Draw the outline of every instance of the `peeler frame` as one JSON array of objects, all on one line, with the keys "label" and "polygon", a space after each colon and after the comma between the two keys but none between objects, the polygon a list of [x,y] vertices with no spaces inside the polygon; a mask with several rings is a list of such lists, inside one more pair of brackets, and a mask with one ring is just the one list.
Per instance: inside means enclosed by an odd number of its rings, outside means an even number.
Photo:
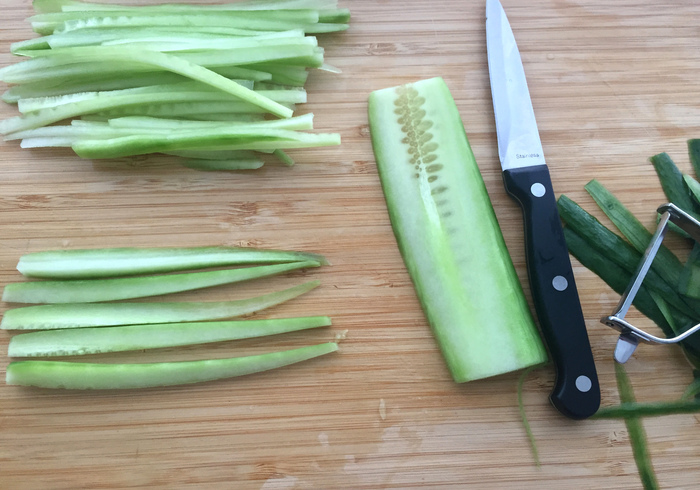
[{"label": "peeler frame", "polygon": [[696,325],[677,336],[670,338],[661,338],[648,333],[634,326],[624,319],[662,243],[670,223],[674,224],[690,235],[696,242],[700,243],[700,222],[670,202],[659,207],[657,211],[661,216],[656,230],[644,254],[632,279],[622,296],[613,314],[602,318],[600,322],[620,332],[614,353],[614,359],[620,363],[625,363],[632,355],[640,342],[655,344],[671,344],[679,342],[696,332],[700,332],[700,323]]}]

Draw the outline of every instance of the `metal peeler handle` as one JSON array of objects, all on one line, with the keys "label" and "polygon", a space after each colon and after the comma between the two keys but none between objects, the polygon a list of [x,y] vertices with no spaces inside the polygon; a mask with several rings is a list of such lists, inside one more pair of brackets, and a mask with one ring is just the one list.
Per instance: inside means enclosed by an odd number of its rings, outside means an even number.
[{"label": "metal peeler handle", "polygon": [[668,203],[661,206],[656,211],[662,215],[656,230],[643,256],[632,280],[623,294],[613,315],[601,318],[601,322],[610,327],[620,332],[614,355],[616,362],[624,363],[630,358],[640,341],[645,343],[668,344],[677,343],[700,330],[700,323],[687,330],[681,334],[672,338],[661,338],[650,334],[638,328],[626,321],[624,319],[663,241],[670,222],[676,224],[700,244],[700,222],[673,204]]}]

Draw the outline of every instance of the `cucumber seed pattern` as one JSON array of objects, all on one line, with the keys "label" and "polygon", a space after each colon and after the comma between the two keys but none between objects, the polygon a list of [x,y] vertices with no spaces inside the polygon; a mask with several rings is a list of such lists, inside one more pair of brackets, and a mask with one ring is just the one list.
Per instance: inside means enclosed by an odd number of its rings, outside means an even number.
[{"label": "cucumber seed pattern", "polygon": [[414,166],[416,178],[420,178],[423,172],[427,176],[427,180],[431,185],[431,195],[437,195],[448,189],[439,182],[438,172],[444,167],[438,160],[438,156],[436,152],[438,145],[433,139],[433,135],[429,130],[433,127],[433,122],[426,118],[426,112],[423,108],[426,99],[419,95],[418,91],[409,84],[396,89],[398,97],[394,102],[396,107],[394,113],[399,116],[397,121],[401,126],[402,132],[406,135],[401,142],[409,146],[408,152],[410,156],[409,163]]}]

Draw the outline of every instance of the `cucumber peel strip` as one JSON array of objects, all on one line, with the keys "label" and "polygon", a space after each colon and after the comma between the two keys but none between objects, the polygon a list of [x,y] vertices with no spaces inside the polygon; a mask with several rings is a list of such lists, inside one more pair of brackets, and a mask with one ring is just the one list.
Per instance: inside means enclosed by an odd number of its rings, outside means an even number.
[{"label": "cucumber peel strip", "polygon": [[321,281],[310,281],[281,291],[277,291],[256,297],[239,300],[214,302],[156,302],[134,303],[69,303],[22,307],[7,310],[0,322],[0,329],[15,330],[38,330],[142,324],[169,323],[211,320],[236,317],[256,312],[283,303],[299,296],[319,286]]},{"label": "cucumber peel strip", "polygon": [[258,264],[274,264],[305,261],[314,261],[326,266],[329,262],[321,255],[312,253],[244,247],[174,247],[152,248],[126,248],[115,248],[58,250],[31,253],[21,256],[16,267],[21,274],[31,277],[58,279],[77,279],[98,278],[168,272],[226,266]]},{"label": "cucumber peel strip", "polygon": [[303,268],[320,266],[319,261],[292,262],[292,263],[188,273],[121,278],[53,281],[38,281],[8,284],[3,291],[2,300],[6,302],[25,303],[86,303],[121,300],[160,295],[227,284],[275,275]]},{"label": "cucumber peel strip", "polygon": [[7,384],[48,388],[79,389],[125,389],[146,388],[187,384],[240,376],[275,369],[338,351],[337,343],[330,342],[295,349],[251,356],[225,359],[138,364],[111,364],[29,360],[12,362],[7,366],[6,377]]},{"label": "cucumber peel strip", "polygon": [[[646,432],[643,426],[642,420],[638,417],[628,417],[624,419],[632,448],[635,461],[641,480],[645,490],[658,489],[659,485],[654,470],[648,450]],[[636,401],[633,389],[623,364],[615,362],[615,371],[621,403],[635,403]]]},{"label": "cucumber peel strip", "polygon": [[276,319],[224,321],[220,322],[199,322],[137,325],[39,331],[15,335],[11,338],[8,348],[8,357],[64,356],[96,354],[182,346],[254,338],[332,325],[328,316],[314,316]]}]

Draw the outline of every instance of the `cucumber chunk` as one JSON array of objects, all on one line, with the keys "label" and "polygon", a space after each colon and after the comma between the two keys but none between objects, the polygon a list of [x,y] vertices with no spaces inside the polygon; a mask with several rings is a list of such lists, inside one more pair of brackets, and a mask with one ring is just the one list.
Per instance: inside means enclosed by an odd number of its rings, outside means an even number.
[{"label": "cucumber chunk", "polygon": [[402,255],[425,313],[455,382],[463,382],[492,376],[546,362],[547,356],[507,249],[488,195],[465,133],[459,112],[447,86],[440,77],[373,92],[369,99],[369,118],[372,143],[393,229]]}]

